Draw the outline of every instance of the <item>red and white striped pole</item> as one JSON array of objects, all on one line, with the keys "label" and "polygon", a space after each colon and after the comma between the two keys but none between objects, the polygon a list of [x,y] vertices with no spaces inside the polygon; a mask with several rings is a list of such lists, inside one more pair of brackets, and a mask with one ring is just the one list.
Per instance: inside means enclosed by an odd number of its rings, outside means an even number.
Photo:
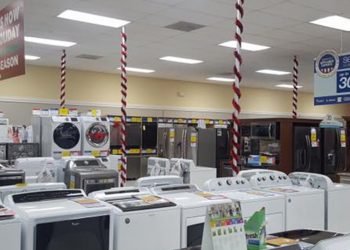
[{"label": "red and white striped pole", "polygon": [[67,51],[63,50],[63,53],[61,57],[61,78],[60,95],[60,108],[64,108],[65,107],[66,93],[66,82],[65,84],[66,78],[66,52]]},{"label": "red and white striped pole", "polygon": [[242,19],[244,15],[243,5],[245,0],[237,0],[235,6],[236,10],[235,31],[235,39],[237,43],[236,48],[234,51],[234,58],[235,58],[233,71],[235,76],[235,81],[232,86],[234,95],[232,102],[232,105],[234,110],[232,114],[233,127],[232,146],[231,154],[232,160],[232,171],[238,174],[239,170],[238,166],[239,160],[239,156],[238,152],[239,148],[239,139],[240,135],[239,130],[239,116],[241,109],[239,102],[241,97],[240,84],[242,80],[241,68],[242,62],[241,50],[242,42],[242,38],[243,28]]},{"label": "red and white striped pole", "polygon": [[122,96],[121,103],[121,111],[122,115],[121,124],[121,140],[122,146],[121,167],[120,171],[121,181],[120,186],[124,187],[126,185],[127,175],[127,167],[126,144],[126,121],[127,115],[126,111],[127,101],[127,73],[126,69],[127,65],[127,35],[125,31],[125,27],[122,27],[121,36],[122,40],[121,45],[121,92]]},{"label": "red and white striped pole", "polygon": [[293,101],[292,105],[293,105],[292,115],[293,119],[297,119],[297,112],[298,94],[298,76],[299,70],[298,72],[299,63],[297,57],[298,56],[294,56],[293,63]]}]

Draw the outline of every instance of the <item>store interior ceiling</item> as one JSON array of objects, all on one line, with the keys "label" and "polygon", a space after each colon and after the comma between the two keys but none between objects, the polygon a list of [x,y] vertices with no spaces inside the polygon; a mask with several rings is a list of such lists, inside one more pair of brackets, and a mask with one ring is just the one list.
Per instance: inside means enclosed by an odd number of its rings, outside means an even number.
[{"label": "store interior ceiling", "polygon": [[[132,22],[127,25],[129,57],[127,62],[130,67],[153,69],[154,73],[148,74],[130,73],[142,76],[217,84],[231,84],[206,80],[210,77],[232,77],[233,49],[220,46],[218,44],[234,39],[234,19],[235,15],[234,0],[73,0],[25,0],[25,35],[76,42],[78,44],[67,49],[67,67],[77,69],[118,74],[120,51],[120,29],[118,29],[57,18],[59,14],[68,9],[126,20]],[[313,60],[322,50],[329,49],[346,52],[350,50],[350,35],[346,32],[311,24],[310,21],[333,15],[350,17],[350,0],[246,0],[244,5],[245,11],[243,41],[271,47],[270,49],[255,52],[243,51],[244,64],[242,69],[244,76],[242,86],[275,89],[276,84],[291,83],[292,75],[275,76],[256,73],[259,69],[273,69],[292,72],[292,60],[294,55],[298,55],[300,63],[300,83],[303,87],[300,91],[313,92]],[[62,48],[36,44],[26,43],[26,54],[40,56],[40,60],[28,61],[29,64],[59,67]],[[164,56],[175,56],[202,60],[203,63],[192,65],[174,63],[158,60]],[[202,25],[203,27],[189,32],[170,29],[165,27],[181,21]],[[79,55],[90,55],[100,57],[94,60],[78,58]],[[2,0],[3,6],[12,1]]]}]

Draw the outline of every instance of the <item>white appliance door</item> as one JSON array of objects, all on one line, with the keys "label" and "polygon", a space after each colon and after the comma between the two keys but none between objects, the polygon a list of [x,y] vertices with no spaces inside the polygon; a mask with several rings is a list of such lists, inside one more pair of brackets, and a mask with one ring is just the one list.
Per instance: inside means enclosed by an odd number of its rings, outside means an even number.
[{"label": "white appliance door", "polygon": [[180,209],[167,209],[165,210],[156,210],[153,212],[143,212],[141,211],[129,213],[117,216],[116,221],[115,234],[116,236],[114,249],[129,250],[145,249],[156,250],[180,249]]},{"label": "white appliance door", "polygon": [[96,123],[91,124],[87,130],[85,136],[88,143],[88,144],[92,146],[92,147],[99,148],[103,147],[108,141],[109,137],[109,133],[107,128],[104,124],[96,122]]},{"label": "white appliance door", "polygon": [[55,129],[53,133],[53,138],[56,145],[62,149],[67,150],[73,149],[79,142],[80,140],[80,132],[78,128],[75,124],[69,122],[65,122],[60,124],[55,128]]},{"label": "white appliance door", "polygon": [[303,229],[324,230],[325,228],[325,206],[324,195],[323,193],[315,194],[303,194],[299,193],[298,195],[286,195],[286,231],[292,230]]}]

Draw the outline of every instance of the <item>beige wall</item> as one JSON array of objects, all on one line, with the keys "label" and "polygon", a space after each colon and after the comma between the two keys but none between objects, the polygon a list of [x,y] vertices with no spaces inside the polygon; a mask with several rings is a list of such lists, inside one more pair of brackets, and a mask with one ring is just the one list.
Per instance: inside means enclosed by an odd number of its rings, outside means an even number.
[{"label": "beige wall", "polygon": [[[232,92],[230,86],[188,82],[160,79],[135,77],[129,76],[128,102],[130,115],[179,116],[219,118],[228,118],[232,109],[231,104]],[[27,75],[3,81],[0,85],[0,110],[4,111],[14,123],[29,123],[31,110],[34,107],[56,107],[59,91],[59,79],[60,73],[58,68],[33,66],[27,65]],[[67,102],[83,111],[93,108],[100,108],[105,113],[119,114],[120,91],[118,74],[110,74],[72,70],[67,71]],[[241,101],[242,107],[242,117],[277,116],[286,116],[290,114],[291,106],[291,91],[266,90],[249,88],[242,88],[243,97]],[[322,116],[328,113],[340,115],[350,115],[347,105],[324,106],[318,107],[313,107],[313,95],[308,93],[300,93],[299,100],[299,111],[302,116]],[[184,97],[178,96],[180,92]]]}]

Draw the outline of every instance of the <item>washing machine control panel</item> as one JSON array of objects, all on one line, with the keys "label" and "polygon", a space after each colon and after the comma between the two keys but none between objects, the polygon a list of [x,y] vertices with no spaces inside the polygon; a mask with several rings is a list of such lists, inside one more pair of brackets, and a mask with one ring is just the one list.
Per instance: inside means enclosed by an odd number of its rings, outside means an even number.
[{"label": "washing machine control panel", "polygon": [[203,189],[207,191],[220,191],[233,190],[248,189],[251,187],[249,181],[244,178],[240,177],[225,177],[223,178],[216,178],[208,180],[204,185]]},{"label": "washing machine control panel", "polygon": [[289,176],[281,172],[279,173],[264,173],[255,175],[251,177],[250,182],[251,186],[256,187],[262,187],[277,186],[281,186],[292,185],[291,178],[290,180]]},{"label": "washing machine control panel", "polygon": [[331,179],[327,176],[319,174],[312,173],[294,172],[289,175],[294,185],[304,186],[319,189],[327,190],[333,186],[334,186],[334,184]]}]

